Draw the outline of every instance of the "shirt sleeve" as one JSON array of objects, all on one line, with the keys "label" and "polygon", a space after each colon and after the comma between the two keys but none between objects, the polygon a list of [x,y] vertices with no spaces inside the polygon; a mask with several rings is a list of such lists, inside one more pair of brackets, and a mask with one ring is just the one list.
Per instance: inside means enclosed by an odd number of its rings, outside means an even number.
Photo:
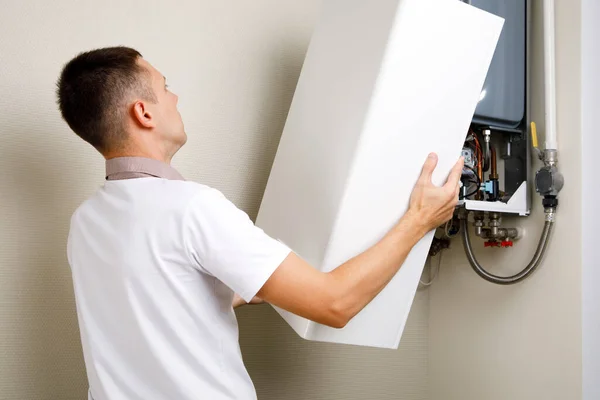
[{"label": "shirt sleeve", "polygon": [[216,189],[207,189],[193,199],[188,207],[184,224],[184,241],[189,255],[200,269],[218,279],[242,297],[248,303],[262,287],[276,269],[290,253],[290,249],[279,241],[272,238],[261,229],[255,226],[246,213],[239,209]]}]

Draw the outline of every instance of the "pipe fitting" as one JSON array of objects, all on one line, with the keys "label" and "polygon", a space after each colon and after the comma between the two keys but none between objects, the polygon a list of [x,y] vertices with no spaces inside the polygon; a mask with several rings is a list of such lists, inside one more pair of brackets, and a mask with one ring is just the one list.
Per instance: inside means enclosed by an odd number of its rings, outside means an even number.
[{"label": "pipe fitting", "polygon": [[519,232],[517,228],[500,228],[497,227],[493,228],[486,228],[480,229],[476,228],[475,231],[476,236],[488,240],[515,240],[520,237]]},{"label": "pipe fitting", "polygon": [[545,149],[543,153],[543,161],[546,166],[554,166],[558,163],[558,159],[557,150],[555,149]]},{"label": "pipe fitting", "polygon": [[548,207],[544,209],[545,217],[545,221],[548,222],[555,222],[556,214],[556,209],[553,207]]},{"label": "pipe fitting", "polygon": [[[546,220],[544,224],[544,228],[540,237],[536,251],[528,265],[518,273],[511,276],[504,277],[492,274],[483,268],[476,258],[471,245],[468,226],[468,212],[461,220],[461,226],[463,246],[469,262],[474,271],[482,278],[492,283],[503,285],[515,284],[525,279],[533,273],[537,268],[545,255],[554,223],[554,210],[548,209],[546,213]],[[512,228],[506,229],[502,228],[509,235],[515,234],[518,238],[519,230]]]}]

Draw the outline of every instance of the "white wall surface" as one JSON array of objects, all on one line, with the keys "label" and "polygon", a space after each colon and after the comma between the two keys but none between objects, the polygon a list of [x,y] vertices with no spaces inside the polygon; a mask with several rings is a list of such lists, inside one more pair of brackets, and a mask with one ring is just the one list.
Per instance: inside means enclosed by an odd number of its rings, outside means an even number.
[{"label": "white wall surface", "polygon": [[[190,141],[173,162],[187,178],[216,187],[255,218],[321,1],[271,0],[235,1],[184,0],[175,2],[124,0],[84,1],[0,0],[0,400],[76,400],[84,399],[87,387],[77,325],[70,273],[64,253],[69,219],[75,207],[103,183],[103,159],[71,132],[61,120],[55,103],[54,85],[63,64],[78,52],[101,46],[122,44],[135,47],[167,77],[172,88],[180,97],[180,106]],[[415,302],[403,344],[397,352],[307,343],[298,337],[268,305],[239,310],[243,353],[261,400],[350,399],[383,399],[425,400],[427,391],[427,296],[421,293]]]},{"label": "white wall surface", "polygon": [[[566,183],[561,193],[556,225],[547,256],[537,272],[524,282],[511,286],[498,286],[480,279],[468,264],[460,240],[452,241],[453,250],[446,254],[439,279],[430,290],[430,379],[432,400],[581,400],[582,373],[581,328],[582,219],[581,200],[582,194],[580,80],[581,73],[580,44],[581,0],[556,1],[556,26],[557,126],[560,164]],[[534,252],[543,222],[543,212],[539,195],[534,193],[532,215],[524,219],[504,220],[505,226],[517,225],[525,228],[527,235],[510,249],[484,249],[482,240],[472,237],[477,258],[495,274],[506,275],[520,270],[529,260]],[[543,50],[541,1],[533,1],[533,49],[532,116],[543,133]],[[540,165],[537,161],[533,167],[535,172]]]},{"label": "white wall surface", "polygon": [[583,400],[600,400],[600,262],[597,249],[597,234],[600,223],[600,214],[598,210],[600,195],[600,188],[595,182],[595,173],[597,169],[598,152],[600,148],[600,131],[598,127],[597,119],[600,108],[600,3],[596,0],[582,0],[581,14],[582,18],[581,24],[582,34],[581,60],[582,133],[582,196],[583,235],[582,239],[583,331]]}]

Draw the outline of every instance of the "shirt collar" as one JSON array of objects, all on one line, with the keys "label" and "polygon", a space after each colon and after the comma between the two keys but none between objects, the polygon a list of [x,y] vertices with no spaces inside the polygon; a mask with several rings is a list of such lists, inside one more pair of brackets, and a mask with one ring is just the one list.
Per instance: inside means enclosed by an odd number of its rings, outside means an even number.
[{"label": "shirt collar", "polygon": [[138,178],[151,176],[171,180],[186,180],[175,169],[168,164],[157,160],[143,157],[119,157],[106,160],[106,180],[114,180]]}]

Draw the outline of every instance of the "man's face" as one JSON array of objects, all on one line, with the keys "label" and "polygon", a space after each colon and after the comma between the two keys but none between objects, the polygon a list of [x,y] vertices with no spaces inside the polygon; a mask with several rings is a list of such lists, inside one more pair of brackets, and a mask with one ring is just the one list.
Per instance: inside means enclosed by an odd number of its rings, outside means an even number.
[{"label": "man's face", "polygon": [[158,103],[149,105],[156,121],[156,131],[162,140],[172,144],[178,149],[185,144],[187,139],[182,118],[177,108],[178,96],[171,92],[168,88],[165,77],[149,63],[143,59],[139,59],[140,64],[150,72],[151,78],[151,86]]}]

